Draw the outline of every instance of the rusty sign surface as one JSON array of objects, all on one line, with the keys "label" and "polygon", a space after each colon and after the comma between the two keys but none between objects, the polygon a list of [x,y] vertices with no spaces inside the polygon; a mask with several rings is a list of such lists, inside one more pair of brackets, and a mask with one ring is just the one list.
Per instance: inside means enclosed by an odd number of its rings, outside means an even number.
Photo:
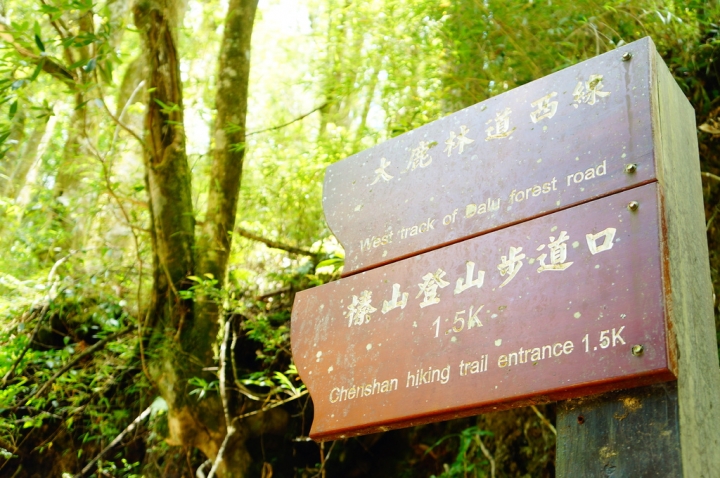
[{"label": "rusty sign surface", "polygon": [[629,384],[636,385],[675,378],[672,352],[667,346],[658,183],[651,183],[362,273],[297,294],[292,314],[292,352],[299,372],[313,398],[315,416],[310,435],[319,441],[429,422],[542,401],[583,395]]},{"label": "rusty sign surface", "polygon": [[[644,39],[535,81],[426,125],[329,166],[324,181],[323,205],[328,225],[346,249],[345,276],[521,221],[654,180],[653,143],[651,120],[651,69],[655,50],[650,39]],[[627,164],[637,164],[637,169],[628,175]]]}]

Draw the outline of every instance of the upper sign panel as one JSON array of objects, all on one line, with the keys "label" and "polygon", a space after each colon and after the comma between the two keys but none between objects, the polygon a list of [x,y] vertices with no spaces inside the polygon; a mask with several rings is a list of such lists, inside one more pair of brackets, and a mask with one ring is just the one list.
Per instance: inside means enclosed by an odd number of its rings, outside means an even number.
[{"label": "upper sign panel", "polygon": [[651,65],[655,49],[650,39],[644,39],[528,84],[458,112],[329,166],[325,178],[323,204],[327,222],[346,250],[345,276],[458,241],[647,182],[655,179],[651,117]]}]

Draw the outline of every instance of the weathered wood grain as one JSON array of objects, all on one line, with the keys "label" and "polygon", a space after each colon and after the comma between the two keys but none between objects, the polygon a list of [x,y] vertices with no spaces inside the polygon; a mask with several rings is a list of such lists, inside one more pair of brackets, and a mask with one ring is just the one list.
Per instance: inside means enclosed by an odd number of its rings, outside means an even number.
[{"label": "weathered wood grain", "polygon": [[657,172],[664,200],[666,285],[666,298],[668,305],[668,325],[675,338],[677,354],[680,433],[684,477],[720,477],[720,376],[713,311],[713,288],[710,275],[696,128],[694,111],[659,55],[655,53],[654,75],[656,79],[653,97],[653,120],[656,133]]},{"label": "weathered wood grain", "polygon": [[663,477],[702,476],[684,474],[680,457],[680,434],[678,422],[678,398],[677,381],[634,389],[613,392],[598,396],[569,400],[558,404],[556,426],[558,434],[556,468],[557,478],[640,477]]}]

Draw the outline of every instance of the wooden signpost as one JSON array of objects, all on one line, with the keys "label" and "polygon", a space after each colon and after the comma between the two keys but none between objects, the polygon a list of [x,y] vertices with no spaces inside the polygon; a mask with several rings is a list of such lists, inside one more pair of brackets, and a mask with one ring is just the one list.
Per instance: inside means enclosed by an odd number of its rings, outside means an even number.
[{"label": "wooden signpost", "polygon": [[[292,349],[297,368],[313,399],[316,413],[310,437],[327,440],[554,400],[565,400],[558,407],[558,476],[718,476],[720,452],[707,453],[707,446],[720,450],[720,384],[693,112],[648,38],[534,82],[439,120],[328,167],[325,181],[324,206],[328,223],[347,251],[344,279],[297,294],[292,315]],[[633,387],[642,388],[592,397],[586,396]],[[658,455],[672,460],[659,467]]]}]

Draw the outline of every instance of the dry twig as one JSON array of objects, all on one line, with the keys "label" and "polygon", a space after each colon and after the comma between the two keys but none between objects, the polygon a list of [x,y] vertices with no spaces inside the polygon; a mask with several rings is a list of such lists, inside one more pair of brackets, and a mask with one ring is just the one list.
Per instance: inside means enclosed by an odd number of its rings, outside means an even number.
[{"label": "dry twig", "polygon": [[701,172],[701,175],[714,180],[720,182],[720,176],[707,172]]},{"label": "dry twig", "polygon": [[266,132],[280,129],[301,120],[310,115],[322,109],[327,106],[330,102],[325,102],[325,103],[312,110],[311,111],[283,124],[268,128],[246,133],[245,137]]},{"label": "dry twig", "polygon": [[20,55],[41,66],[42,70],[54,77],[59,79],[72,88],[76,89],[76,77],[63,65],[47,56],[41,56],[24,47],[17,42],[11,32],[9,27],[5,22],[5,18],[0,18],[0,39],[14,48]]},{"label": "dry twig", "polygon": [[282,250],[294,254],[303,255],[315,258],[318,255],[308,250],[292,246],[268,239],[238,226],[235,228],[235,232],[241,236],[264,244],[268,247]]},{"label": "dry twig", "polygon": [[148,406],[129,426],[113,439],[111,443],[108,445],[94,458],[74,477],[76,478],[80,478],[90,471],[97,461],[98,461],[110,450],[116,445],[141,422],[151,413],[152,406]]},{"label": "dry twig", "polygon": [[337,442],[333,441],[331,446],[328,452],[326,457],[324,451],[324,446],[325,442],[321,442],[320,447],[320,454],[321,466],[319,471],[315,478],[326,478],[326,472],[325,468],[326,464],[329,459],[331,454],[334,447]]},{"label": "dry twig", "polygon": [[61,376],[81,360],[85,357],[104,347],[108,342],[117,338],[123,335],[131,330],[132,326],[129,326],[110,335],[99,341],[92,346],[86,349],[77,355],[46,382],[44,383],[42,387],[28,397],[25,401],[26,406],[34,397],[39,396],[47,389]]},{"label": "dry twig", "polygon": [[235,433],[236,429],[234,425],[234,421],[230,419],[229,403],[227,395],[226,377],[227,371],[227,362],[226,358],[227,354],[227,346],[229,341],[231,330],[232,321],[226,320],[224,328],[224,335],[220,350],[220,365],[218,373],[219,377],[219,389],[225,418],[226,428],[226,434],[216,456],[207,478],[213,478],[217,469],[223,458],[224,451],[231,436]]},{"label": "dry twig", "polygon": [[[24,357],[30,346],[34,340],[41,326],[44,321],[45,315],[49,306],[49,304],[45,305],[40,313],[40,316],[31,336],[30,339],[23,349],[20,354],[15,361],[10,369],[5,375],[2,380],[0,384],[0,388],[4,388],[7,382],[13,375],[17,367]],[[36,315],[34,311],[27,320],[29,321]]]},{"label": "dry twig", "polygon": [[490,462],[491,470],[491,478],[495,478],[495,474],[496,468],[495,461],[493,457],[487,448],[482,441],[479,435],[476,435],[476,441],[480,448],[483,454],[488,460]]},{"label": "dry twig", "polygon": [[535,405],[530,406],[536,414],[540,419],[553,433],[553,434],[557,436],[557,432],[556,429],[543,414],[539,411]]}]

